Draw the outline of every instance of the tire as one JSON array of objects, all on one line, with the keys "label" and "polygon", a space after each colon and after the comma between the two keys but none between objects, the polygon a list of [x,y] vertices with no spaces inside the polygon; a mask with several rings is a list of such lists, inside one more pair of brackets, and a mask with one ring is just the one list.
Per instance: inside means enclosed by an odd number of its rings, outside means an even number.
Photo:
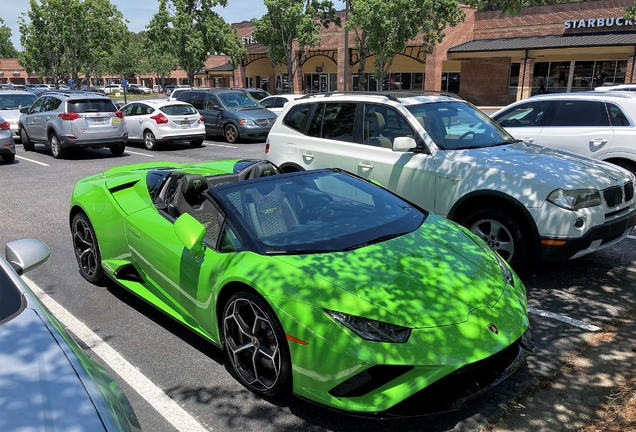
[{"label": "tire", "polygon": [[33,151],[34,149],[34,143],[30,141],[26,131],[24,128],[20,128],[20,135],[22,144],[25,151]]},{"label": "tire", "polygon": [[11,153],[7,153],[9,154],[4,154],[2,155],[2,159],[4,163],[13,163],[15,159],[15,154]]},{"label": "tire", "polygon": [[49,137],[49,141],[51,149],[52,156],[56,159],[60,159],[64,158],[67,154],[67,149],[63,148],[56,133],[52,131]]},{"label": "tire", "polygon": [[109,149],[113,155],[122,155],[125,150],[125,145],[123,144],[118,145],[110,146]]},{"label": "tire", "polygon": [[532,246],[531,236],[524,227],[526,226],[523,220],[515,214],[505,210],[497,208],[486,208],[474,212],[464,219],[462,224],[487,243],[489,247],[495,251],[517,271],[525,269],[531,264],[530,261],[534,258],[534,254],[529,250]]},{"label": "tire", "polygon": [[199,140],[190,141],[190,145],[193,147],[200,147],[203,143],[204,140],[203,139],[199,139]]},{"label": "tire", "polygon": [[251,391],[262,396],[279,396],[291,393],[292,386],[290,353],[285,334],[281,325],[271,307],[257,294],[250,292],[237,292],[229,299],[224,308],[222,326],[224,347],[233,369],[238,376],[240,381]]},{"label": "tire", "polygon": [[88,281],[94,284],[104,281],[106,277],[101,264],[101,255],[96,237],[92,226],[86,215],[82,213],[78,213],[73,219],[71,229],[72,233],[74,250],[79,269],[79,273]]},{"label": "tire", "polygon": [[149,130],[145,130],[143,135],[144,139],[144,144],[146,148],[146,149],[151,151],[156,150],[157,146],[156,139],[153,133]]},{"label": "tire", "polygon": [[224,130],[224,134],[225,140],[229,143],[237,143],[240,139],[239,133],[238,130],[235,125],[234,125],[230,123],[225,126]]}]

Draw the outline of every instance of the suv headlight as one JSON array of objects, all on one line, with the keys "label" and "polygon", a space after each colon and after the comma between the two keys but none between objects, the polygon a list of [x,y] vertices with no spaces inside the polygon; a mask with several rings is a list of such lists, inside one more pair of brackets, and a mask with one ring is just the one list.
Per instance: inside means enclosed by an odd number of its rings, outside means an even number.
[{"label": "suv headlight", "polygon": [[598,190],[592,189],[582,189],[565,191],[561,189],[556,189],[548,195],[547,200],[553,204],[568,210],[576,211],[582,208],[598,206],[601,204],[600,194]]},{"label": "suv headlight", "polygon": [[379,342],[402,343],[406,343],[410,337],[411,329],[406,327],[360,317],[326,309],[324,309],[326,313],[342,324],[364,340]]}]

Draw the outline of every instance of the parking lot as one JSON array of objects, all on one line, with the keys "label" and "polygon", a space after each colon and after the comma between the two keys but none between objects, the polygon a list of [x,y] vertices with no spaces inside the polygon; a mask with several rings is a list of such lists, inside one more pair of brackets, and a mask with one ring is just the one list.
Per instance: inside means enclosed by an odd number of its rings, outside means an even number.
[{"label": "parking lot", "polygon": [[[66,159],[53,159],[48,147],[39,146],[32,152],[26,152],[18,144],[15,163],[0,165],[0,217],[4,226],[0,233],[0,244],[20,238],[37,238],[48,244],[52,253],[48,262],[28,275],[28,279],[45,303],[72,332],[93,357],[114,373],[134,407],[143,429],[150,431],[298,431],[415,431],[476,430],[485,425],[486,420],[502,413],[505,406],[539,377],[552,377],[557,368],[587,338],[605,324],[634,308],[636,279],[636,233],[614,247],[565,263],[540,265],[521,276],[527,287],[531,322],[537,353],[528,363],[504,383],[480,398],[466,403],[460,411],[421,418],[374,420],[353,417],[330,411],[294,397],[284,399],[266,400],[253,395],[232,377],[225,355],[218,349],[181,327],[112,282],[102,288],[91,285],[79,276],[73,252],[68,220],[68,203],[76,180],[118,165],[164,160],[186,162],[231,158],[264,158],[264,143],[231,144],[206,140],[201,148],[192,148],[187,143],[169,144],[152,153],[140,145],[129,145],[122,156],[114,156],[106,149],[89,149],[73,153]],[[582,411],[596,408],[581,406]]]}]

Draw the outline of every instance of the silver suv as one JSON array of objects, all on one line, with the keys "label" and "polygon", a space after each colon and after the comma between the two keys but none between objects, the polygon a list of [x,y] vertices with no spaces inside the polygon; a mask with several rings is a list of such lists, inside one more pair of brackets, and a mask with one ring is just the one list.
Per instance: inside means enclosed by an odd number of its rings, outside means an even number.
[{"label": "silver suv", "polygon": [[25,151],[33,151],[35,142],[50,145],[53,158],[64,158],[70,147],[108,147],[113,154],[119,155],[124,152],[128,136],[122,114],[110,98],[96,93],[84,92],[47,92],[35,101],[30,107],[22,108],[18,126],[20,136]]}]

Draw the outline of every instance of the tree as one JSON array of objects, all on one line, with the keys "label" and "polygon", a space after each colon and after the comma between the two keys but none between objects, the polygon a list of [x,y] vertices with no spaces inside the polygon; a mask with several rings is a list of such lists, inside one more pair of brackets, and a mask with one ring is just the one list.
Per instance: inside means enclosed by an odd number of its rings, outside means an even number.
[{"label": "tree", "polygon": [[9,27],[5,25],[1,17],[0,20],[0,58],[14,58],[18,57],[18,52],[12,44],[11,39],[12,33]]},{"label": "tree", "polygon": [[170,53],[178,59],[178,65],[187,73],[190,83],[194,83],[195,74],[203,69],[207,58],[213,53],[224,53],[230,57],[232,64],[237,65],[245,52],[242,43],[235,30],[228,24],[212,8],[218,5],[226,6],[227,0],[160,0],[159,10],[153,17],[147,27],[147,31],[149,42],[165,52]]},{"label": "tree", "polygon": [[[444,29],[448,26],[455,26],[464,18],[464,14],[456,0],[350,0],[351,10],[346,27],[356,30],[357,52],[366,54],[374,52],[374,76],[381,85],[396,55],[406,48],[408,41],[421,37],[422,41],[421,45],[428,53],[432,52],[435,45],[444,39]],[[357,37],[363,33],[365,37]]]},{"label": "tree", "polygon": [[144,48],[146,39],[145,32],[136,33],[132,32],[128,32],[127,36],[123,38],[117,43],[113,52],[108,61],[107,69],[111,74],[119,76],[123,79],[126,78],[134,77],[138,74],[142,74],[148,71],[148,66]]},{"label": "tree", "polygon": [[[318,45],[321,39],[320,32],[321,25],[326,28],[332,23],[341,26],[340,19],[337,15],[333,4],[330,0],[264,0],[268,12],[260,19],[256,19],[252,21],[256,29],[253,35],[257,41],[269,48],[269,57],[275,68],[281,65],[286,65],[291,91],[294,92],[294,78],[300,66],[300,60],[309,48]],[[296,42],[298,49],[295,55],[294,46]]]}]

